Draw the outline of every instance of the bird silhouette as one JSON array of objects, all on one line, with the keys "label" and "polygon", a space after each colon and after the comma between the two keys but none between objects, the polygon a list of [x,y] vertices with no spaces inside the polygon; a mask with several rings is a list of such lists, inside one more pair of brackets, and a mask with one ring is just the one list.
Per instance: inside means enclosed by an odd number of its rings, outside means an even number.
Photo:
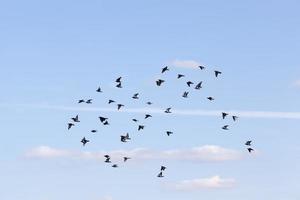
[{"label": "bird silhouette", "polygon": [[83,145],[84,146],[87,144],[85,143],[91,142],[84,137],[81,141],[81,142]]},{"label": "bird silhouette", "polygon": [[165,171],[166,169],[166,167],[165,166],[161,166],[161,171]]},{"label": "bird silhouette", "polygon": [[251,146],[251,142],[253,141],[247,141],[245,144],[245,145],[250,146]]},{"label": "bird silhouette", "polygon": [[162,172],[161,172],[156,176],[160,178],[164,177]]},{"label": "bird silhouette", "polygon": [[139,121],[136,119],[132,119],[132,121],[137,122]]},{"label": "bird silhouette", "polygon": [[119,166],[117,164],[113,164],[112,166],[113,168],[117,168]]},{"label": "bird silhouette", "polygon": [[189,93],[190,92],[184,92],[182,96],[182,97],[187,98]]},{"label": "bird silhouette", "polygon": [[163,68],[161,73],[163,73],[167,71],[169,71],[169,70],[168,66],[167,66]]},{"label": "bird silhouette", "polygon": [[135,93],[132,98],[135,99],[139,99],[138,94],[139,96],[139,93]]},{"label": "bird silhouette", "polygon": [[125,106],[122,104],[117,104],[118,111],[119,110],[123,107]]},{"label": "bird silhouette", "polygon": [[160,85],[165,82],[165,80],[159,79],[156,81],[156,85],[158,86],[162,86]]},{"label": "bird silhouette", "polygon": [[223,73],[219,71],[214,71],[215,75],[215,77],[219,77],[217,76]]},{"label": "bird silhouette", "polygon": [[105,159],[106,158],[104,162],[109,163],[111,163],[110,159],[111,159],[109,155],[104,155]]},{"label": "bird silhouette", "polygon": [[73,126],[76,124],[70,123],[68,123],[68,130]]},{"label": "bird silhouette", "polygon": [[109,99],[108,104],[114,103],[116,101],[112,100],[110,100]]},{"label": "bird silhouette", "polygon": [[138,127],[138,131],[143,130],[145,126],[143,125],[139,125]]},{"label": "bird silhouette", "polygon": [[250,153],[255,150],[251,148],[247,148],[248,152]]},{"label": "bird silhouette", "polygon": [[224,130],[230,130],[228,129],[229,125],[226,125],[221,128]]},{"label": "bird silhouette", "polygon": [[110,122],[106,121],[102,124],[105,125],[109,125],[109,123]]},{"label": "bird silhouette", "polygon": [[101,115],[99,118],[102,123],[103,123],[109,119],[105,117],[101,117]]},{"label": "bird silhouette", "polygon": [[116,86],[118,88],[122,88],[122,85],[120,81]]},{"label": "bird silhouette", "polygon": [[177,77],[177,79],[179,79],[183,77],[184,77],[186,76],[182,74],[178,74]]},{"label": "bird silhouette", "polygon": [[171,107],[168,108],[163,112],[167,113],[171,113]]},{"label": "bird silhouette", "polygon": [[86,104],[92,104],[92,100],[94,99],[88,99],[86,102]]},{"label": "bird silhouette", "polygon": [[96,130],[91,130],[92,133],[96,133],[98,131]]},{"label": "bird silhouette", "polygon": [[127,137],[122,135],[120,136],[121,138],[121,142],[127,142],[126,138]]},{"label": "bird silhouette", "polygon": [[80,122],[79,119],[78,115],[75,116],[77,117],[70,118],[75,122]]},{"label": "bird silhouette", "polygon": [[95,91],[101,93],[102,91],[100,87],[97,87],[99,88]]},{"label": "bird silhouette", "polygon": [[229,113],[222,112],[222,118],[225,119],[225,118],[228,114]]},{"label": "bird silhouette", "polygon": [[191,81],[188,81],[187,84],[189,88],[192,84],[195,84]]},{"label": "bird silhouette", "polygon": [[148,114],[146,114],[145,117],[145,119],[152,117],[152,115]]},{"label": "bird silhouette", "polygon": [[148,105],[152,105],[153,103],[148,101],[146,104]]},{"label": "bird silhouette", "polygon": [[86,101],[82,99],[77,101],[79,102],[77,103],[84,103]]},{"label": "bird silhouette", "polygon": [[130,135],[129,137],[129,133],[128,132],[125,136],[125,137],[127,140],[131,140]]},{"label": "bird silhouette", "polygon": [[174,133],[171,131],[166,131],[167,135],[169,136]]},{"label": "bird silhouette", "polygon": [[122,77],[120,77],[116,79],[115,82],[120,83],[121,83],[121,81]]},{"label": "bird silhouette", "polygon": [[233,121],[235,121],[239,118],[237,116],[232,116]]},{"label": "bird silhouette", "polygon": [[202,88],[202,81],[198,83],[195,87],[196,90],[198,90]]},{"label": "bird silhouette", "polygon": [[212,97],[207,97],[207,99],[211,101],[216,100]]},{"label": "bird silhouette", "polygon": [[132,158],[128,157],[123,157],[124,162],[125,162],[130,159]]},{"label": "bird silhouette", "polygon": [[203,66],[197,66],[202,70],[204,70],[206,68]]}]

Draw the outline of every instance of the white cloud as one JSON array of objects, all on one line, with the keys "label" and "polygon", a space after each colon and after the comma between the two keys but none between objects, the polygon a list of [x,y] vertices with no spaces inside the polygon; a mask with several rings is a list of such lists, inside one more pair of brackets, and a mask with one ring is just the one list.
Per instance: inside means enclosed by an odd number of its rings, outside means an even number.
[{"label": "white cloud", "polygon": [[294,81],[293,85],[296,87],[299,87],[300,89],[300,80],[295,80],[297,81]]},{"label": "white cloud", "polygon": [[210,162],[220,162],[224,161],[237,160],[242,158],[242,153],[235,150],[224,148],[219,146],[211,145],[206,145],[189,149],[185,149],[167,150],[159,151],[141,148],[138,148],[130,150],[122,150],[106,151],[92,152],[82,151],[84,152],[75,151],[71,151],[53,148],[45,146],[36,147],[28,151],[25,155],[28,158],[45,158],[43,159],[55,158],[83,159],[100,160],[102,161],[105,154],[109,154],[112,158],[120,160],[125,156],[133,157],[135,161],[148,160],[162,159],[167,160],[183,160],[187,161]]},{"label": "white cloud", "polygon": [[171,62],[171,65],[175,67],[188,68],[196,68],[201,65],[199,62],[192,60],[175,60]]},{"label": "white cloud", "polygon": [[217,175],[209,178],[202,178],[190,180],[184,180],[174,184],[170,184],[168,188],[180,191],[195,191],[205,189],[217,189],[230,188],[234,187],[236,183],[235,179],[230,178],[228,179],[224,179]]}]

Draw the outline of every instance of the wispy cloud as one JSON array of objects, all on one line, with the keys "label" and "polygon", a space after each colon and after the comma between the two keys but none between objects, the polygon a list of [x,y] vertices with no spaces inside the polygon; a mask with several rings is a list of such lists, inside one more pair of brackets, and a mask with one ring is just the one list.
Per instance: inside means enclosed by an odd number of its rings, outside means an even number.
[{"label": "wispy cloud", "polygon": [[138,148],[130,150],[98,151],[100,152],[76,151],[66,150],[62,149],[58,149],[46,146],[41,146],[34,148],[30,150],[25,153],[25,157],[30,158],[37,158],[46,159],[55,158],[84,159],[99,160],[103,161],[103,155],[108,154],[113,158],[121,161],[124,156],[128,156],[134,158],[135,161],[148,160],[162,159],[167,160],[183,160],[187,161],[210,162],[220,162],[234,160],[238,160],[243,157],[242,153],[236,150],[226,148],[214,145],[203,145],[205,146],[196,147],[188,149],[180,149],[164,150],[160,151],[142,148]]},{"label": "wispy cloud", "polygon": [[293,86],[300,88],[300,80],[297,80],[293,82]]},{"label": "wispy cloud", "polygon": [[171,62],[171,66],[185,68],[196,68],[201,65],[199,62],[192,60],[175,60]]},{"label": "wispy cloud", "polygon": [[171,189],[179,191],[195,191],[205,189],[218,189],[231,188],[235,186],[237,184],[236,183],[235,179],[229,178],[221,178],[221,177],[217,175],[212,177],[206,178],[202,178],[190,180],[185,180],[178,182],[174,184],[170,184],[169,183],[168,188]]}]

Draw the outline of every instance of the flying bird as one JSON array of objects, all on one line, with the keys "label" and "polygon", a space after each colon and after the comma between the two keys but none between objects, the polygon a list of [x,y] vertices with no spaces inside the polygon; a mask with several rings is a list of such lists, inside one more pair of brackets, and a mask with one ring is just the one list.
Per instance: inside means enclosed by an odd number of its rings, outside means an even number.
[{"label": "flying bird", "polygon": [[207,97],[207,99],[211,101],[216,100],[212,97]]},{"label": "flying bird", "polygon": [[72,123],[68,123],[68,130],[73,126],[75,125]]},{"label": "flying bird", "polygon": [[102,124],[105,125],[109,125],[109,123],[110,122],[106,121]]},{"label": "flying bird", "polygon": [[222,112],[222,118],[225,119],[225,118],[228,114],[229,113]]},{"label": "flying bird", "polygon": [[183,93],[182,97],[187,98],[189,93],[190,92],[184,92],[184,95]]},{"label": "flying bird", "polygon": [[164,177],[162,172],[161,172],[156,176],[160,178]]},{"label": "flying bird", "polygon": [[166,167],[165,166],[161,166],[161,171],[165,171],[166,169]]},{"label": "flying bird", "polygon": [[152,105],[154,103],[150,102],[145,103],[148,105]]},{"label": "flying bird", "polygon": [[139,121],[136,119],[132,119],[132,121],[137,122]]},{"label": "flying bird", "polygon": [[168,66],[167,66],[163,68],[161,73],[163,73],[167,71],[169,71],[169,70]]},{"label": "flying bird", "polygon": [[127,140],[131,140],[131,139],[129,135],[129,134],[128,132],[125,136]]},{"label": "flying bird", "polygon": [[135,93],[137,94],[134,94],[132,98],[135,99],[139,99],[138,94],[139,96],[139,93]]},{"label": "flying bird", "polygon": [[171,107],[168,108],[163,112],[167,113],[171,113]]},{"label": "flying bird", "polygon": [[250,146],[251,146],[251,142],[253,141],[247,141],[245,144],[245,145]]},{"label": "flying bird", "polygon": [[121,81],[122,77],[120,77],[116,79],[115,82],[120,83],[121,83]]},{"label": "flying bird", "polygon": [[105,117],[101,117],[101,115],[99,118],[102,123],[108,120],[109,119]]},{"label": "flying bird", "polygon": [[95,91],[101,93],[102,91],[100,87],[97,87],[99,88]]},{"label": "flying bird", "polygon": [[189,88],[192,84],[195,84],[191,81],[188,81],[187,84]]},{"label": "flying bird", "polygon": [[117,168],[119,166],[117,164],[113,164],[112,166],[113,168]]},{"label": "flying bird", "polygon": [[77,101],[79,102],[77,103],[84,103],[86,101],[82,99]]},{"label": "flying bird", "polygon": [[219,71],[214,71],[215,75],[215,77],[219,77],[217,76],[223,73]]},{"label": "flying bird", "polygon": [[120,136],[121,138],[121,142],[127,142],[126,138],[127,137],[122,135]]},{"label": "flying bird", "polygon": [[186,76],[182,74],[178,74],[177,77],[177,79],[179,79],[183,77],[184,77]]},{"label": "flying bird", "polygon": [[114,103],[116,101],[112,100],[110,100],[109,99],[108,104]]},{"label": "flying bird", "polygon": [[130,159],[132,158],[128,157],[123,157],[124,161],[125,162]]},{"label": "flying bird", "polygon": [[195,88],[196,89],[198,90],[202,88],[202,81],[196,85]]},{"label": "flying bird", "polygon": [[206,68],[203,66],[197,66],[202,70],[204,70]]},{"label": "flying bird", "polygon": [[120,81],[116,86],[118,88],[122,88],[122,85]]},{"label": "flying bird", "polygon": [[139,125],[138,127],[138,131],[143,130],[145,126],[143,125]]},{"label": "flying bird", "polygon": [[226,125],[221,128],[224,130],[230,130],[228,129],[229,125]]},{"label": "flying bird", "polygon": [[78,115],[75,116],[77,117],[70,118],[75,122],[80,122],[79,119]]},{"label": "flying bird", "polygon": [[123,107],[125,106],[122,104],[117,104],[118,110],[119,110]]},{"label": "flying bird", "polygon": [[81,141],[81,142],[83,145],[84,146],[87,144],[85,143],[91,142],[84,137]]},{"label": "flying bird", "polygon": [[110,158],[110,156],[109,155],[105,155],[103,156],[107,159],[103,162],[110,163],[111,163]]},{"label": "flying bird", "polygon": [[85,102],[88,104],[92,104],[92,100],[94,99],[89,99]]},{"label": "flying bird", "polygon": [[146,114],[145,117],[145,119],[152,117],[152,115],[148,114]]},{"label": "flying bird", "polygon": [[156,81],[156,85],[158,86],[162,86],[160,85],[165,82],[165,80],[159,79]]},{"label": "flying bird", "polygon": [[255,150],[251,148],[247,148],[248,152],[250,153]]},{"label": "flying bird", "polygon": [[167,135],[169,136],[174,133],[170,131],[166,131]]},{"label": "flying bird", "polygon": [[91,130],[92,133],[96,133],[98,131],[96,130]]},{"label": "flying bird", "polygon": [[235,121],[239,118],[237,116],[232,116],[233,121]]}]

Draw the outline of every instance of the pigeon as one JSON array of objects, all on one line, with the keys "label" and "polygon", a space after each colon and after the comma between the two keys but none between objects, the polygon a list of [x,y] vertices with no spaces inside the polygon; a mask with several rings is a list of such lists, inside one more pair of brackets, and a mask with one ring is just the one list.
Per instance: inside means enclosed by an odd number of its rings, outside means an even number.
[{"label": "pigeon", "polygon": [[166,131],[167,135],[169,136],[174,133],[170,131]]},{"label": "pigeon", "polygon": [[139,99],[138,94],[139,96],[139,93],[135,93],[137,94],[134,94],[132,98],[135,99]]},{"label": "pigeon", "polygon": [[116,79],[115,82],[120,83],[121,83],[121,78],[123,77],[120,77]]},{"label": "pigeon", "polygon": [[84,137],[81,141],[81,142],[83,145],[84,147],[86,144],[87,143],[90,141],[88,140]]},{"label": "pigeon", "polygon": [[144,125],[139,125],[138,127],[138,131],[143,130],[144,129]]},{"label": "pigeon", "polygon": [[85,102],[88,104],[92,104],[92,99],[89,99]]},{"label": "pigeon", "polygon": [[161,171],[157,176],[157,177],[161,178],[164,177]]},{"label": "pigeon", "polygon": [[251,146],[251,142],[253,141],[247,141],[245,144],[245,145],[250,146]]},{"label": "pigeon", "polygon": [[163,73],[167,71],[169,71],[169,70],[168,66],[167,66],[163,68],[161,73]]},{"label": "pigeon", "polygon": [[184,95],[183,93],[182,97],[187,98],[189,93],[190,92],[184,92]]},{"label": "pigeon", "polygon": [[98,131],[96,130],[91,130],[92,133],[96,133]]},{"label": "pigeon", "polygon": [[230,130],[228,129],[229,125],[226,125],[221,128],[224,130]]},{"label": "pigeon", "polygon": [[139,121],[136,119],[132,119],[132,121],[137,122]]},{"label": "pigeon", "polygon": [[99,88],[95,91],[101,93],[102,91],[100,87],[97,87]]},{"label": "pigeon", "polygon": [[125,106],[122,104],[117,104],[118,110],[122,109],[120,108],[123,107]]},{"label": "pigeon", "polygon": [[166,169],[166,167],[165,166],[161,166],[161,171],[165,171]]},{"label": "pigeon", "polygon": [[116,86],[118,88],[122,88],[122,85],[120,81]]},{"label": "pigeon", "polygon": [[188,81],[187,84],[189,88],[192,84],[195,84],[191,81]]},{"label": "pigeon", "polygon": [[223,73],[219,71],[214,71],[215,75],[215,77],[219,77],[217,76]]},{"label": "pigeon", "polygon": [[75,122],[80,122],[79,119],[78,115],[77,114],[75,118],[70,118]]},{"label": "pigeon", "polygon": [[162,86],[160,85],[165,82],[165,80],[159,79],[156,81],[156,85],[158,86]]},{"label": "pigeon", "polygon": [[117,164],[113,164],[112,166],[113,168],[117,168],[119,166]]},{"label": "pigeon", "polygon": [[204,70],[206,68],[203,66],[197,66],[202,70]]},{"label": "pigeon", "polygon": [[148,105],[152,105],[154,103],[150,102],[145,103]]},{"label": "pigeon", "polygon": [[109,99],[108,104],[114,103],[116,101],[112,100],[110,100]]},{"label": "pigeon", "polygon": [[163,112],[167,113],[171,113],[170,109],[171,111],[171,107],[170,107],[168,108]]},{"label": "pigeon", "polygon": [[104,117],[102,117],[100,116],[99,118],[102,123],[106,121],[107,121],[108,118]]},{"label": "pigeon", "polygon": [[184,77],[186,76],[182,74],[178,74],[177,77],[177,79],[179,79],[183,77]]},{"label": "pigeon", "polygon": [[73,126],[75,125],[72,123],[68,123],[68,130]]},{"label": "pigeon", "polygon": [[216,100],[212,97],[207,97],[207,99],[211,101]]},{"label": "pigeon", "polygon": [[79,102],[77,103],[82,103],[86,102],[82,99],[77,101]]},{"label": "pigeon", "polygon": [[228,114],[229,113],[222,112],[222,118],[225,119],[225,118]]},{"label": "pigeon", "polygon": [[145,117],[145,119],[152,117],[152,115],[148,114],[146,114]]},{"label": "pigeon", "polygon": [[251,152],[255,150],[251,148],[249,148],[247,149],[250,154]]},{"label": "pigeon", "polygon": [[129,157],[123,157],[125,163],[128,159],[132,159]]},{"label": "pigeon", "polygon": [[232,116],[233,121],[236,121],[238,117],[236,116]]},{"label": "pigeon", "polygon": [[195,89],[200,90],[202,87],[202,81],[195,86]]}]

